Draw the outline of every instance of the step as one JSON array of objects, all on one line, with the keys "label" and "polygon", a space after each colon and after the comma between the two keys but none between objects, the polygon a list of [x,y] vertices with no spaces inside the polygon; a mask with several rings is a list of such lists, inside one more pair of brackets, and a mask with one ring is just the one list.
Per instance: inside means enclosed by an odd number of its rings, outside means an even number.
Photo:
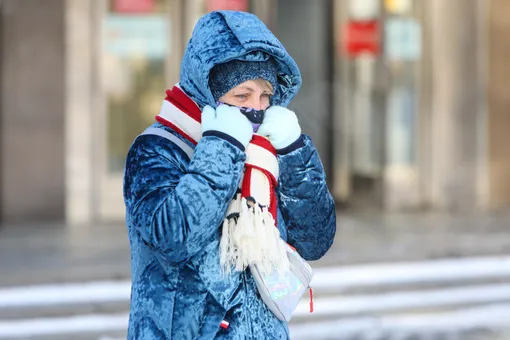
[{"label": "step", "polygon": [[421,313],[410,315],[405,314],[386,316],[365,316],[346,318],[332,318],[323,321],[294,323],[290,325],[291,336],[292,340],[307,340],[312,339],[317,340],[336,339],[348,340],[371,339],[455,339],[470,340],[510,339],[510,304],[495,304],[491,305],[440,312]]},{"label": "step", "polygon": [[510,283],[476,286],[467,286],[451,288],[397,292],[389,292],[380,294],[352,295],[344,296],[338,295],[314,298],[314,313],[309,313],[309,301],[305,300],[301,301],[293,317],[297,320],[306,319],[319,319],[333,317],[345,317],[361,315],[368,315],[397,312],[407,312],[466,307],[476,305],[510,302]]},{"label": "step", "polygon": [[[409,315],[404,314],[387,316],[362,316],[346,318],[333,318],[329,320],[297,323],[293,321],[290,326],[292,340],[307,339],[321,340],[326,339],[340,339],[344,340],[371,339],[454,339],[469,340],[471,336],[484,335],[481,339],[488,340],[497,335],[499,339],[507,339],[510,334],[510,304],[495,304],[474,308],[466,308],[444,312],[424,313]],[[89,340],[117,340],[125,337],[128,318],[127,314],[114,314],[112,315],[85,315],[61,318],[10,321],[0,321],[0,339],[62,340],[66,339]]]},{"label": "step", "polygon": [[50,318],[54,317],[78,315],[95,314],[112,314],[129,311],[130,303],[128,299],[124,301],[111,301],[95,303],[67,304],[62,305],[28,306],[20,307],[16,308],[0,309],[0,320],[11,320],[37,318]]},{"label": "step", "polygon": [[126,332],[128,321],[128,313],[121,313],[117,314],[99,314],[79,315],[63,317],[10,320],[0,320],[0,339],[33,339],[31,338],[43,339],[47,338],[56,339],[59,337],[76,339],[80,336],[100,336],[103,334],[109,334],[117,332]]},{"label": "step", "polygon": [[404,287],[429,284],[436,285],[482,280],[510,280],[510,256],[498,256],[494,257],[466,258],[417,262],[408,262],[381,264],[372,264],[348,266],[322,267],[314,270],[314,276],[312,284],[315,289],[324,293],[338,293],[375,288],[380,289]]},{"label": "step", "polygon": [[43,317],[53,317],[79,314],[114,313],[129,310],[130,290],[131,283],[128,281],[100,281],[98,282],[75,283],[21,287],[15,287],[0,289],[0,320],[24,318]]}]

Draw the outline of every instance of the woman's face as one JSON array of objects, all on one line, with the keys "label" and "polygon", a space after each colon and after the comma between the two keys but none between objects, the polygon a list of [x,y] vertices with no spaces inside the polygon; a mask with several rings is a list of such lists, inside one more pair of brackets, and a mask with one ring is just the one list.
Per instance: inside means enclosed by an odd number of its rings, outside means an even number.
[{"label": "woman's face", "polygon": [[249,80],[239,85],[232,89],[220,98],[219,101],[230,105],[251,108],[258,110],[266,110],[270,105],[270,100],[273,93],[271,84],[263,79],[258,79],[256,80]]}]

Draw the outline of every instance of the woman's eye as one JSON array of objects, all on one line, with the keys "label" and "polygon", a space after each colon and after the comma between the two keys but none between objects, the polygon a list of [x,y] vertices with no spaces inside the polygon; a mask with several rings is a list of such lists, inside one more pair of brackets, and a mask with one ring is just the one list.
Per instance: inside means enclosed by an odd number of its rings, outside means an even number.
[{"label": "woman's eye", "polygon": [[246,100],[248,96],[249,95],[243,94],[237,94],[239,95],[235,95],[235,98],[239,100]]},{"label": "woman's eye", "polygon": [[262,102],[266,103],[270,102],[272,95],[268,94],[262,94],[261,99]]}]

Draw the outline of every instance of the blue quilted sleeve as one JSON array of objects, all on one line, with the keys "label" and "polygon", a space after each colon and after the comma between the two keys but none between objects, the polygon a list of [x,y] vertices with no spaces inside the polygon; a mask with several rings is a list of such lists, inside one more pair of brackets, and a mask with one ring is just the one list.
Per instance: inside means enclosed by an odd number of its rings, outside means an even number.
[{"label": "blue quilted sleeve", "polygon": [[185,261],[198,252],[214,237],[219,237],[218,229],[225,215],[228,204],[234,195],[242,174],[245,158],[244,152],[226,140],[213,136],[203,137],[195,148],[195,152],[188,165],[187,156],[175,145],[158,136],[146,135],[138,138],[129,151],[126,166],[124,181],[124,190],[128,227],[135,230],[149,247],[163,255],[168,261],[177,263]]},{"label": "blue quilted sleeve", "polygon": [[333,243],[336,230],[336,217],[334,201],[326,185],[325,173],[317,151],[310,138],[303,135],[304,146],[284,155],[279,155],[280,174],[278,188],[278,195],[280,208],[288,229],[288,243],[295,247],[304,259],[311,261],[320,259],[329,249]]}]

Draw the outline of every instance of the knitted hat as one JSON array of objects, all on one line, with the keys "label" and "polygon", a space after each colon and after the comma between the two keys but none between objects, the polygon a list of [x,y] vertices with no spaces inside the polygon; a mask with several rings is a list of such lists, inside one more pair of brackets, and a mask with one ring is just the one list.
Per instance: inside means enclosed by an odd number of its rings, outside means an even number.
[{"label": "knitted hat", "polygon": [[233,60],[226,63],[215,65],[212,69],[209,76],[209,86],[216,102],[225,94],[235,87],[248,80],[253,80],[261,78],[271,83],[274,91],[276,91],[277,81],[277,67],[275,59],[271,58],[266,61],[251,61]]}]

